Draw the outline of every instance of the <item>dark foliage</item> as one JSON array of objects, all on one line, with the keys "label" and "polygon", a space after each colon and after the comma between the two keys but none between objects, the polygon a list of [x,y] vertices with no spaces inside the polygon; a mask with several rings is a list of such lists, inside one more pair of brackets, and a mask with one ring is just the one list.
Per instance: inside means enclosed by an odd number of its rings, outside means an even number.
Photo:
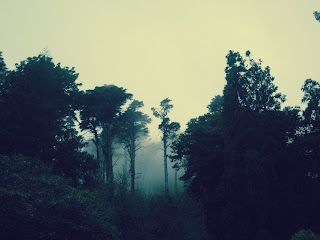
[{"label": "dark foliage", "polygon": [[199,117],[190,121],[187,129],[174,144],[172,160],[177,162],[176,165],[186,170],[182,178],[188,184],[188,188],[194,196],[202,202],[205,210],[208,239],[287,239],[302,227],[308,227],[319,233],[319,222],[316,217],[319,207],[316,202],[320,201],[320,196],[317,192],[319,187],[319,106],[319,84],[312,80],[306,80],[303,89],[305,94],[303,99],[308,105],[303,114],[304,118],[300,117],[300,109],[288,107],[281,111],[281,104],[285,99],[284,95],[277,93],[277,88],[273,83],[274,78],[270,74],[270,67],[263,68],[261,59],[258,63],[252,59],[249,50],[244,58],[237,52],[230,51],[227,57],[226,77],[227,83],[224,90],[224,95],[215,97],[208,107],[211,113]]},{"label": "dark foliage", "polygon": [[0,156],[0,179],[1,183],[0,190],[0,229],[1,239],[117,239],[117,232],[115,226],[111,223],[112,215],[112,211],[95,192],[91,192],[75,189],[70,186],[70,181],[60,176],[52,175],[50,169],[37,160],[18,155],[13,157],[4,156]]},{"label": "dark foliage", "polygon": [[[227,56],[226,83],[222,96],[214,97],[208,107],[209,113],[190,120],[185,132],[177,137],[180,124],[170,121],[168,114],[173,107],[170,99],[163,99],[158,109],[152,108],[154,116],[161,119],[159,129],[162,133],[165,170],[165,196],[147,198],[135,190],[135,156],[139,146],[139,138],[147,135],[150,118],[138,110],[144,103],[134,100],[126,110],[122,108],[132,96],[123,88],[112,85],[107,85],[83,92],[79,91],[76,81],[78,74],[72,69],[62,67],[53,63],[52,59],[44,54],[23,61],[9,72],[0,53],[0,239],[99,239],[136,240],[177,239],[258,240],[306,239],[317,239],[320,232],[319,212],[320,208],[319,180],[320,170],[320,83],[308,78],[301,89],[304,93],[302,102],[307,105],[304,111],[296,107],[280,108],[286,97],[278,92],[269,67],[262,67],[262,60],[254,61],[249,50],[243,58],[238,52],[230,51]],[[114,181],[112,156],[116,139],[123,144],[130,158],[131,194],[128,190],[128,173],[124,172],[122,179]],[[185,171],[181,178],[186,183],[186,192],[173,198],[168,195],[167,148],[171,144],[173,153],[170,159],[175,162],[174,168]],[[96,147],[96,158],[83,151],[84,140],[77,130],[77,122],[83,131],[89,131],[93,136],[93,141]]]},{"label": "dark foliage", "polygon": [[76,101],[79,95],[78,84],[75,82],[78,76],[74,69],[64,68],[59,64],[55,65],[50,57],[40,54],[39,56],[27,59],[16,65],[16,70],[10,72],[2,81],[0,87],[0,110],[1,114],[0,123],[1,127],[0,132],[0,154],[21,154],[31,157],[37,157],[50,166],[54,172],[63,174],[72,179],[73,184],[79,184],[79,180],[83,183],[87,180],[91,181],[90,175],[95,169],[93,159],[90,155],[80,152],[85,144],[77,132],[74,123],[75,119]]}]

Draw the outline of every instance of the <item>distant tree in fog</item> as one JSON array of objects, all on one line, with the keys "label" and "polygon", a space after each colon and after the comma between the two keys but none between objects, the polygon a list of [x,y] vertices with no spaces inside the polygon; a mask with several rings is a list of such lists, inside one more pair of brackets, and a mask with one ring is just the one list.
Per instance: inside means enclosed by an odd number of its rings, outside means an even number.
[{"label": "distant tree in fog", "polygon": [[176,122],[170,122],[170,118],[168,116],[169,113],[173,107],[169,98],[166,98],[160,102],[160,108],[151,108],[152,112],[153,110],[153,115],[161,120],[161,122],[158,127],[162,134],[161,138],[163,143],[164,159],[164,164],[165,186],[165,193],[167,196],[169,192],[168,189],[168,174],[167,159],[168,155],[167,154],[167,150],[168,146],[170,143],[176,136],[177,131],[180,129],[180,124]]},{"label": "distant tree in fog", "polygon": [[140,139],[148,135],[148,131],[147,124],[151,122],[151,118],[147,115],[137,110],[145,105],[141,101],[133,100],[125,112],[120,116],[119,120],[119,133],[118,138],[120,142],[124,145],[125,150],[128,155],[130,159],[130,166],[131,188],[131,192],[133,193],[135,189],[135,169],[136,155],[137,151],[141,148],[141,144]]}]

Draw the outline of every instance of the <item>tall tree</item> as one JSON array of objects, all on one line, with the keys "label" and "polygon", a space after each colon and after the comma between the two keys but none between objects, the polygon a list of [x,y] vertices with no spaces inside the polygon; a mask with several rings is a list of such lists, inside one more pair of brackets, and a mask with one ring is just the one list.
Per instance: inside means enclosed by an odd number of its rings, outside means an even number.
[{"label": "tall tree", "polygon": [[92,90],[87,90],[86,92],[82,92],[78,103],[80,107],[80,127],[82,131],[86,130],[93,134],[93,138],[92,141],[96,148],[96,158],[98,166],[98,173],[97,178],[101,182],[105,182],[105,163],[103,158],[101,155],[101,151],[100,134],[102,130],[102,125],[99,119],[99,114],[101,110],[101,96],[97,94]]},{"label": "tall tree", "polygon": [[[241,234],[243,239],[250,238],[245,232],[251,232],[255,229],[261,228],[255,218],[263,213],[260,206],[265,206],[265,210],[272,206],[272,200],[266,197],[274,185],[272,181],[278,177],[276,171],[274,171],[275,167],[281,160],[281,151],[287,147],[287,134],[295,132],[290,125],[285,125],[286,119],[286,115],[280,111],[281,102],[285,100],[284,96],[277,92],[277,88],[273,83],[274,78],[271,76],[269,67],[263,68],[261,59],[257,62],[252,59],[249,51],[246,52],[246,57],[244,58],[237,52],[230,51],[227,56],[226,79],[227,83],[224,89],[223,119],[225,132],[226,166],[226,172],[224,176],[224,180],[229,187],[226,190],[226,196],[227,200],[223,208],[229,210],[225,217],[230,219],[229,228],[234,229],[227,233],[234,236]],[[261,223],[268,219],[262,217]],[[256,201],[260,201],[261,205],[257,205]],[[246,203],[239,206],[239,202]],[[241,223],[246,222],[246,227]],[[256,232],[257,236],[262,233]]]},{"label": "tall tree", "polygon": [[[273,78],[268,67],[263,68],[261,62],[257,62],[251,59],[251,54],[247,51],[245,59],[237,52],[230,51],[227,57],[226,77],[227,83],[225,87],[223,96],[214,98],[208,107],[210,113],[191,120],[188,124],[187,130],[173,144],[173,160],[177,160],[178,166],[186,169],[182,179],[186,181],[189,191],[203,203],[208,234],[208,239],[277,239],[289,237],[294,228],[284,204],[286,195],[290,193],[291,198],[295,199],[293,188],[286,190],[294,178],[287,171],[296,168],[291,165],[297,163],[293,156],[298,152],[294,146],[299,120],[299,109],[287,108],[281,111],[281,102],[285,100],[282,94],[277,93],[277,88],[273,83]],[[281,217],[281,222],[289,222],[285,228],[277,220]],[[297,214],[291,214],[292,219],[296,219]],[[293,210],[296,205],[292,204],[289,208]]]},{"label": "tall tree", "polygon": [[165,187],[165,194],[167,195],[169,194],[168,181],[168,169],[167,164],[168,166],[167,159],[168,155],[167,150],[170,143],[175,139],[177,131],[180,129],[180,124],[176,122],[170,122],[170,118],[168,116],[169,113],[173,107],[169,98],[166,98],[160,102],[160,108],[151,108],[153,115],[161,120],[161,122],[158,127],[162,134],[161,138],[163,143],[163,147],[164,165]]},{"label": "tall tree", "polygon": [[130,166],[131,188],[131,192],[133,193],[135,189],[135,180],[136,174],[135,167],[137,151],[141,148],[141,143],[140,139],[147,136],[149,132],[147,126],[151,121],[150,117],[137,109],[139,109],[144,106],[142,101],[133,100],[130,104],[126,111],[120,117],[119,126],[120,124],[119,134],[118,138],[123,145],[129,157],[130,161]]},{"label": "tall tree", "polygon": [[[80,113],[82,122],[81,125],[82,129],[87,129],[93,133],[95,137],[95,142],[97,150],[97,157],[101,157],[99,154],[99,149],[100,147],[104,159],[100,159],[102,171],[102,179],[109,184],[113,184],[113,144],[119,130],[118,123],[121,111],[121,107],[125,104],[128,99],[131,99],[132,95],[127,93],[125,89],[112,85],[105,85],[101,87],[97,87],[93,90],[86,91],[86,95],[84,98],[82,109]],[[101,132],[98,137],[98,132],[99,128]]]}]

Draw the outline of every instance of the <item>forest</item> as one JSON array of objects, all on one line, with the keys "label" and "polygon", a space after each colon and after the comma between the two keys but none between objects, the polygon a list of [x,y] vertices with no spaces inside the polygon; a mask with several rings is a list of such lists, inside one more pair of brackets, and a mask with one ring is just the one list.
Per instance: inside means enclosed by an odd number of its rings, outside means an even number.
[{"label": "forest", "polygon": [[[213,240],[280,240],[319,239],[320,229],[320,175],[320,83],[312,79],[306,79],[301,89],[303,93],[302,106],[283,106],[287,97],[278,91],[269,67],[264,65],[262,60],[254,60],[250,51],[243,53],[231,50],[226,54],[225,85],[222,95],[213,96],[206,114],[190,120],[185,131],[180,131],[180,124],[169,119],[174,105],[170,98],[165,98],[152,109],[152,117],[142,112],[143,103],[122,87],[109,84],[86,90],[80,90],[81,83],[77,82],[78,74],[74,68],[64,67],[45,52],[17,63],[14,70],[8,70],[0,51],[0,239],[71,239],[150,240],[154,239]],[[147,195],[145,189],[137,187],[138,174],[136,167],[139,160],[138,155],[149,132],[148,126],[153,117],[160,119],[159,131],[162,140],[158,144],[163,160],[162,176],[163,188]],[[119,149],[123,150],[126,160],[120,175],[115,169],[116,161],[115,154]],[[169,185],[168,172],[172,167],[175,174],[173,184]],[[178,190],[178,176],[184,184],[183,190]],[[320,13],[314,12],[315,19],[320,21]]]}]

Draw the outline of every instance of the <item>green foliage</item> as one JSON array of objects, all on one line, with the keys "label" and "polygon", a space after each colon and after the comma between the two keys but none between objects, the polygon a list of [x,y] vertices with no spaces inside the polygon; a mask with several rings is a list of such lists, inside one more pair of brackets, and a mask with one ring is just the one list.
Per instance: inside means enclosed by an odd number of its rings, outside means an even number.
[{"label": "green foliage", "polygon": [[315,13],[313,13],[316,20],[320,22],[320,12],[316,11],[313,12]]},{"label": "green foliage", "polygon": [[155,196],[149,199],[137,193],[135,195],[129,194],[115,196],[115,202],[116,222],[118,229],[121,229],[121,239],[140,240],[173,240],[177,239],[192,240],[200,240],[204,235],[203,216],[202,205],[183,194],[174,199],[169,197]]},{"label": "green foliage", "polygon": [[[78,75],[73,68],[63,67],[59,64],[54,64],[51,57],[41,54],[39,56],[30,58],[16,65],[16,69],[8,74],[0,86],[0,111],[7,114],[2,114],[0,121],[2,127],[0,131],[0,154],[22,154],[27,156],[39,158],[47,164],[53,167],[54,172],[61,173],[72,179],[74,184],[78,184],[89,176],[88,172],[94,172],[95,167],[92,161],[92,157],[87,154],[80,152],[85,144],[75,129],[75,120],[76,100],[79,95],[78,84],[76,81]],[[83,168],[84,165],[89,166],[88,170]]]},{"label": "green foliage", "polygon": [[302,88],[302,90],[304,93],[304,95],[302,99],[302,103],[306,103],[307,107],[304,112],[304,116],[308,122],[309,121],[315,123],[315,120],[317,120],[317,123],[320,118],[320,103],[319,105],[320,97],[320,84],[317,82],[311,79],[307,79],[304,84]]},{"label": "green foliage", "polygon": [[139,109],[144,106],[142,101],[133,100],[130,104],[126,110],[119,118],[119,125],[120,131],[119,129],[118,139],[124,144],[126,148],[130,147],[133,143],[132,139],[133,140],[138,140],[139,137],[146,137],[149,132],[147,125],[151,122],[151,118],[147,115],[138,110]]},{"label": "green foliage", "polygon": [[293,235],[290,239],[291,240],[317,240],[320,238],[309,229],[305,230],[306,229],[301,229],[303,230],[300,230]]},{"label": "green foliage", "polygon": [[[242,240],[261,239],[287,239],[301,225],[319,232],[320,188],[320,83],[308,78],[302,88],[304,95],[302,100],[307,106],[302,115],[299,108],[287,107],[281,110],[281,103],[285,101],[285,96],[278,92],[269,67],[263,67],[262,61],[253,61],[251,52],[247,51],[244,57],[238,52],[230,51],[227,56],[226,83],[223,94],[213,98],[208,106],[209,113],[190,120],[184,133],[176,136],[181,124],[170,121],[168,115],[173,107],[169,98],[162,100],[158,108],[152,108],[153,115],[161,120],[159,127],[162,134],[165,174],[165,197],[144,198],[137,190],[134,194],[128,194],[127,175],[113,185],[113,144],[116,139],[124,145],[131,160],[131,189],[134,190],[136,152],[139,148],[139,138],[147,136],[150,118],[139,110],[144,104],[134,99],[124,112],[123,107],[132,96],[125,89],[112,85],[107,85],[83,92],[79,91],[76,81],[78,74],[72,69],[62,67],[45,54],[22,61],[14,71],[8,71],[0,51],[0,109],[1,113],[0,126],[0,238],[7,239],[148,239],[238,239]],[[194,199],[180,194],[175,200],[168,195],[167,147],[172,146],[171,160],[175,163],[174,167],[185,171],[181,179],[185,181],[187,191]],[[81,151],[86,144],[76,129],[77,110],[80,114],[80,128],[93,134],[97,152],[97,161],[89,154]],[[319,238],[310,230],[303,229],[291,236],[291,240]],[[315,11],[315,16],[318,21],[319,13]]]},{"label": "green foliage", "polygon": [[216,96],[212,99],[210,103],[207,107],[210,113],[211,112],[222,112],[223,108],[223,96],[219,95]]},{"label": "green foliage", "polygon": [[261,59],[257,62],[251,58],[251,54],[247,54],[246,58],[242,57],[239,52],[230,51],[226,57],[227,59],[227,66],[225,70],[227,83],[224,90],[224,109],[228,112],[230,107],[236,108],[241,107],[248,107],[254,111],[279,110],[281,102],[285,102],[285,96],[277,92],[277,88],[273,83],[274,79],[271,75],[269,66],[263,68]]},{"label": "green foliage", "polygon": [[[93,90],[87,90],[79,99],[78,105],[79,103],[81,121],[80,126],[82,130],[88,130],[93,133],[95,138],[94,141],[97,151],[97,159],[100,167],[99,176],[100,181],[104,182],[106,178],[106,182],[113,185],[113,165],[112,161],[113,143],[120,131],[119,124],[119,117],[121,114],[121,107],[125,104],[127,100],[131,99],[132,95],[128,93],[123,88],[112,85],[105,85],[101,87],[97,87]],[[103,155],[103,159],[100,155],[100,148]],[[102,134],[98,133],[102,131]]]},{"label": "green foliage", "polygon": [[1,211],[0,227],[2,239],[17,239],[21,238],[28,239],[116,239],[117,231],[111,221],[111,216],[112,212],[105,203],[94,193],[75,189],[70,186],[70,181],[62,177],[50,174],[50,169],[37,160],[18,155],[13,157],[4,156],[0,156],[0,207]]},{"label": "green foliage", "polygon": [[82,123],[81,125],[83,129],[90,129],[94,126],[98,125],[102,126],[108,124],[112,124],[121,111],[121,108],[125,103],[128,99],[131,99],[132,95],[127,93],[125,89],[112,85],[105,85],[101,87],[97,87],[93,90],[87,90],[83,96],[81,100],[81,111]]},{"label": "green foliage", "polygon": [[2,56],[2,52],[0,50],[0,85],[2,81],[6,75],[8,70],[7,71],[6,65]]},{"label": "green foliage", "polygon": [[188,196],[180,195],[179,198],[173,199],[171,198],[155,197],[150,200],[149,206],[150,210],[148,213],[148,224],[147,226],[150,233],[147,239],[161,240],[178,239],[191,240],[202,239],[204,236],[203,216],[202,207],[200,204],[190,199]]},{"label": "green foliage", "polygon": [[220,113],[209,113],[195,119],[191,119],[185,132],[179,136],[179,138],[173,143],[172,147],[174,155],[171,158],[179,168],[184,168],[185,173],[181,178],[189,183],[189,187],[197,197],[203,198],[209,188],[214,186],[223,172],[224,152],[224,143],[223,132],[222,117]]},{"label": "green foliage", "polygon": [[160,107],[159,109],[151,108],[153,115],[161,120],[161,122],[158,127],[160,131],[161,131],[163,135],[162,138],[166,138],[167,140],[174,139],[176,135],[176,133],[180,128],[180,124],[176,122],[170,122],[170,118],[167,117],[170,111],[173,107],[169,98],[166,98],[160,102]]},{"label": "green foliage", "polygon": [[[316,204],[318,197],[316,184],[319,168],[310,168],[312,158],[315,166],[319,155],[316,149],[307,147],[313,146],[310,142],[306,143],[306,135],[314,126],[314,122],[306,127],[302,125],[299,108],[286,108],[281,111],[281,103],[285,100],[284,95],[277,92],[277,88],[273,83],[274,78],[271,76],[269,67],[262,68],[262,61],[257,62],[252,59],[249,50],[244,58],[237,52],[230,51],[227,57],[226,78],[227,82],[224,91],[224,95],[213,98],[208,108],[211,112],[190,121],[186,130],[174,143],[172,160],[176,162],[177,167],[184,168],[185,172],[182,178],[187,184],[188,190],[203,203],[208,233],[208,239],[273,239],[288,238],[290,233],[297,223],[307,225],[317,221],[314,214],[319,208]],[[305,86],[306,101],[317,103],[312,106],[313,111],[318,108],[315,88],[316,84],[309,81]],[[308,169],[313,169],[309,174],[313,182],[307,180]],[[282,222],[286,222],[284,231]],[[314,147],[318,141],[314,139]]]}]

